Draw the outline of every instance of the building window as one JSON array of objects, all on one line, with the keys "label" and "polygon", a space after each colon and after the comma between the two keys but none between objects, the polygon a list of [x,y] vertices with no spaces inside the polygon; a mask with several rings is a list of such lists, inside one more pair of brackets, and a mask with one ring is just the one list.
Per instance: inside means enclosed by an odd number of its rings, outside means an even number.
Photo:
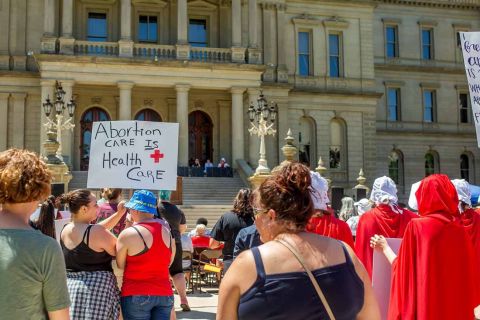
[{"label": "building window", "polygon": [[298,59],[299,71],[299,75],[303,76],[307,76],[311,74],[310,63],[310,32],[298,32]]},{"label": "building window", "polygon": [[431,29],[422,29],[422,34],[421,32],[422,38],[422,59],[427,60],[432,60],[433,58],[433,30]]},{"label": "building window", "polygon": [[397,185],[398,186],[403,186],[403,156],[401,152],[396,150],[394,150],[390,153],[389,158],[389,164],[388,168],[389,172],[389,176]]},{"label": "building window", "polygon": [[386,29],[386,52],[387,58],[395,58],[399,56],[398,51],[398,30],[397,26],[387,26]]},{"label": "building window", "polygon": [[87,36],[87,40],[90,41],[103,42],[107,41],[107,13],[102,13],[90,12],[88,13]]},{"label": "building window", "polygon": [[189,23],[188,36],[189,42],[192,47],[207,47],[208,45],[207,28],[207,21],[204,19],[189,19]]},{"label": "building window", "polygon": [[387,95],[388,117],[388,121],[399,121],[400,101],[400,89],[398,88],[388,88],[387,91]]},{"label": "building window", "polygon": [[457,31],[455,32],[456,36],[456,44],[457,48],[460,48],[461,50],[461,37],[460,32],[462,31]]},{"label": "building window", "polygon": [[80,122],[81,137],[80,154],[80,166],[81,170],[88,170],[90,153],[91,139],[93,122],[102,121],[111,121],[109,116],[102,108],[94,107],[87,110],[82,116]]},{"label": "building window", "polygon": [[340,77],[341,73],[341,36],[338,34],[329,34],[329,76],[332,77]]},{"label": "building window", "polygon": [[434,122],[435,120],[435,116],[434,118],[435,113],[436,101],[435,91],[433,90],[424,90],[423,93],[424,102],[423,100],[424,108],[424,114],[423,118],[424,122]]},{"label": "building window", "polygon": [[469,181],[470,177],[469,163],[469,159],[468,155],[464,154],[463,153],[460,157],[460,173],[461,179],[466,179],[464,180]]},{"label": "building window", "polygon": [[340,169],[345,167],[347,162],[345,160],[345,152],[344,148],[345,144],[345,126],[342,120],[334,119],[330,123],[331,144],[329,150],[329,165],[331,169]]},{"label": "building window", "polygon": [[144,121],[161,122],[162,120],[160,115],[155,111],[151,109],[144,109],[142,110],[136,114],[135,119],[135,120],[140,121]]},{"label": "building window", "polygon": [[158,25],[157,16],[140,15],[139,17],[138,40],[141,42],[156,43],[158,40]]},{"label": "building window", "polygon": [[439,158],[438,154],[434,151],[430,151],[425,154],[425,177],[426,177],[432,174],[440,172],[439,171]]},{"label": "building window", "polygon": [[460,119],[460,123],[469,123],[469,95],[466,93],[460,93],[459,96],[459,103]]}]

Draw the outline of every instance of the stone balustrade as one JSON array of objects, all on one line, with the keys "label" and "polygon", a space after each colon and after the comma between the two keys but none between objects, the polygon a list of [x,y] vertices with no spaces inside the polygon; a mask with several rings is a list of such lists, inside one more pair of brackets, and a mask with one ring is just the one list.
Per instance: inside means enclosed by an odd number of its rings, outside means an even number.
[{"label": "stone balustrade", "polygon": [[74,46],[74,53],[78,55],[101,55],[114,56],[118,56],[119,51],[117,42],[104,42],[84,41],[76,40]]},{"label": "stone balustrade", "polygon": [[175,46],[171,45],[158,45],[154,44],[134,43],[133,53],[134,57],[148,58],[159,59],[176,59],[176,51]]},{"label": "stone balustrade", "polygon": [[197,47],[192,47],[190,50],[190,58],[192,61],[209,62],[220,62],[227,63],[232,62],[232,54],[231,49],[227,48],[219,48]]}]

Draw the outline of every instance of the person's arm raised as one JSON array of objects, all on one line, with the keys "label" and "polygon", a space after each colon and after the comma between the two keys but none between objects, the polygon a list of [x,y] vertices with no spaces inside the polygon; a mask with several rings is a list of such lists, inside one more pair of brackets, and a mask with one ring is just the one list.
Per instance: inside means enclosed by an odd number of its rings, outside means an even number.
[{"label": "person's arm raised", "polygon": [[385,256],[391,265],[394,261],[397,257],[397,256],[393,251],[384,237],[380,235],[375,235],[371,238],[370,242],[370,246],[376,250],[382,252]]},{"label": "person's arm raised", "polygon": [[112,215],[106,219],[98,223],[98,225],[102,225],[104,227],[108,230],[112,229],[117,225],[121,218],[125,215],[127,211],[124,205],[125,205],[126,201],[122,201],[118,204],[117,208],[117,212],[116,212]]}]

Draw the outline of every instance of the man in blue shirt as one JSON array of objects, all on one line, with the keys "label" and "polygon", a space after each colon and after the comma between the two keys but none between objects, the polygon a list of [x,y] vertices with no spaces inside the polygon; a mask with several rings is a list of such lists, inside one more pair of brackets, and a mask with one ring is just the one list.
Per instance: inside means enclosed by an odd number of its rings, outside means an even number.
[{"label": "man in blue shirt", "polygon": [[233,258],[234,259],[242,252],[251,248],[259,246],[263,244],[260,239],[260,236],[256,228],[255,224],[251,225],[251,226],[241,229],[236,237],[234,249]]}]

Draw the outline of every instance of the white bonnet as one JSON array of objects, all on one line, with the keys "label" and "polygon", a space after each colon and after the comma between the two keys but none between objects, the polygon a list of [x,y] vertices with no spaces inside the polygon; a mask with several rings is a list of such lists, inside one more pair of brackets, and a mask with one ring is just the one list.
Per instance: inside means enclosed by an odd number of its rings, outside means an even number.
[{"label": "white bonnet", "polygon": [[319,173],[311,171],[310,173],[312,182],[311,187],[311,191],[310,191],[313,203],[314,203],[314,209],[327,210],[327,205],[330,201],[328,197],[328,183],[326,179],[322,177]]}]

